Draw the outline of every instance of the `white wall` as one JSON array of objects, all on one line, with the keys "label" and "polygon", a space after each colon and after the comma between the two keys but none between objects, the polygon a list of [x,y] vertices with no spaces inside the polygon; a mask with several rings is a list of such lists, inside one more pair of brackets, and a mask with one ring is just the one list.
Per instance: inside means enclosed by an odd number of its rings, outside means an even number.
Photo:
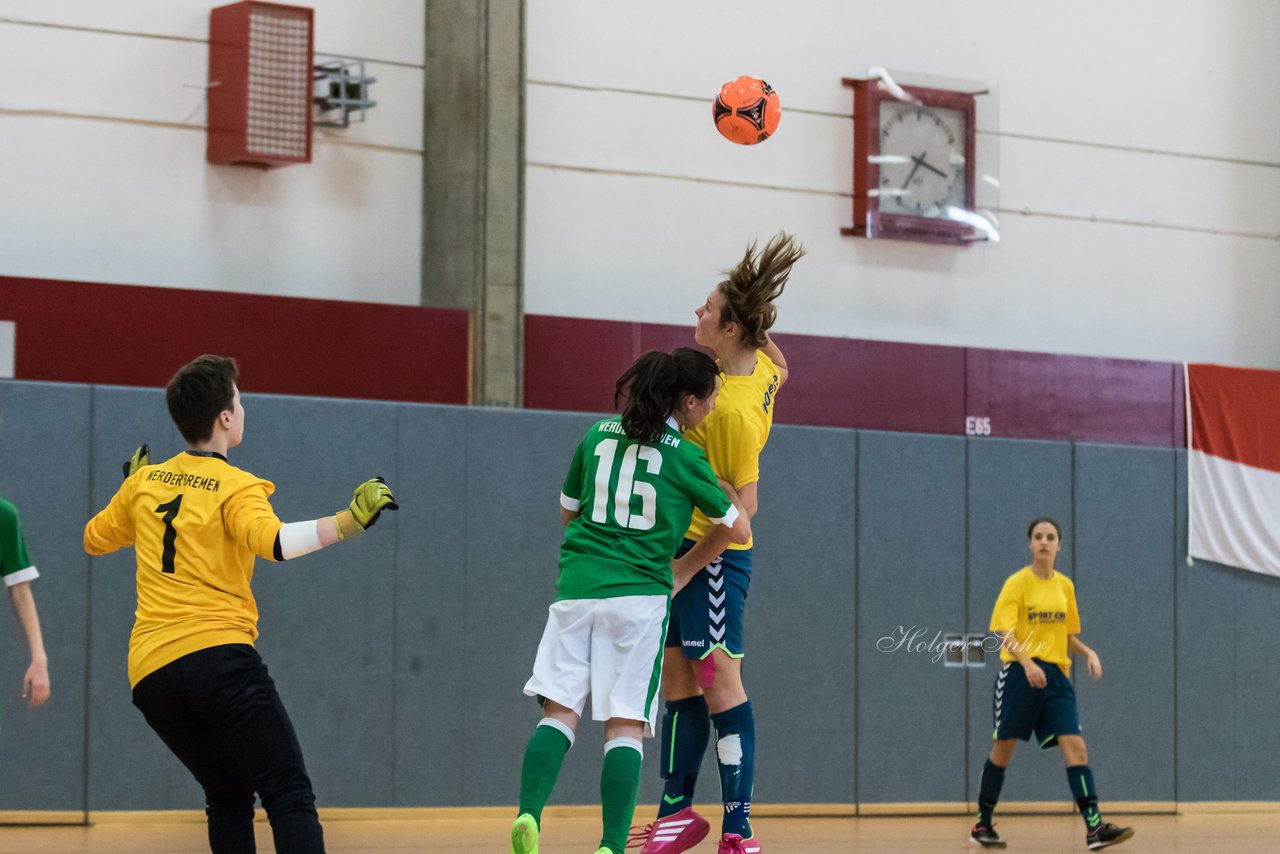
[{"label": "white wall", "polygon": [[378,78],[372,95],[379,103],[364,123],[345,131],[317,129],[312,162],[268,171],[206,164],[203,97],[207,79],[209,10],[222,2],[199,0],[0,0],[0,275],[144,284],[410,304],[420,302],[424,14],[422,0],[306,0],[316,11],[316,52],[365,59],[367,73]]},{"label": "white wall", "polygon": [[[1081,0],[1077,2],[798,0],[656,0],[643,4],[589,0],[530,0],[528,8],[528,109],[525,304],[530,313],[683,323],[747,241],[785,227],[810,248],[781,304],[779,331],[1166,360],[1205,360],[1280,369],[1280,109],[1280,3],[1258,0]],[[841,237],[839,228],[852,224],[852,97],[839,81],[875,65],[992,83],[998,94],[998,127],[979,128],[999,149],[1001,244],[963,249]],[[775,138],[746,149],[724,142],[712,127],[710,103],[721,83],[742,73],[764,77],[781,93],[784,119]]]},{"label": "white wall", "polygon": [[[747,241],[784,228],[798,234],[810,250],[782,304],[780,331],[1172,360],[1188,358],[1280,369],[1280,112],[1280,4],[1271,0],[1080,0],[1076,2],[771,0],[528,0],[525,309],[533,313],[682,323]],[[313,163],[264,172],[204,163],[203,99],[210,0],[0,0],[0,275],[77,279],[417,304],[420,290],[424,16],[423,0],[315,0],[318,52],[361,57],[377,80],[369,122],[346,131],[318,131]],[[999,121],[983,136],[999,150],[1001,245],[960,249],[841,237],[852,218],[851,94],[839,81],[872,65],[989,82],[998,87]],[[744,72],[766,77],[781,93],[785,113],[778,135],[761,146],[741,148],[719,139],[710,122],[710,101],[721,82]]]}]

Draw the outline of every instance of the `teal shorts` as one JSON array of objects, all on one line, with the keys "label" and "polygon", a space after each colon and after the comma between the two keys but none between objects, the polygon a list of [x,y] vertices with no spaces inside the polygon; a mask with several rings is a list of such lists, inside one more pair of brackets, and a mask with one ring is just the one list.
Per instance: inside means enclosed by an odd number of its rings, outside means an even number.
[{"label": "teal shorts", "polygon": [[1005,662],[997,677],[993,703],[994,727],[993,740],[1015,739],[1029,740],[1034,734],[1041,749],[1056,747],[1060,735],[1080,735],[1082,731],[1073,688],[1069,679],[1058,665],[1033,658],[1046,675],[1046,688],[1036,689],[1028,682],[1022,665],[1015,662]]},{"label": "teal shorts", "polygon": [[[693,578],[673,599],[665,646],[669,648],[680,648],[688,660],[702,660],[718,647],[735,659],[745,654],[743,622],[752,564],[752,549],[741,550],[726,550]],[[677,553],[677,557],[687,552],[695,544],[686,538]]]}]

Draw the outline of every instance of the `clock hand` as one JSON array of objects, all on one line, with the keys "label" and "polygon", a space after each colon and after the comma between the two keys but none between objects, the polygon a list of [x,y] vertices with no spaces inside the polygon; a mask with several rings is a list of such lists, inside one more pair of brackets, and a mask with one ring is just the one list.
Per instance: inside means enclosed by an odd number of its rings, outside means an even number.
[{"label": "clock hand", "polygon": [[922,160],[914,156],[910,157],[915,164],[904,182],[901,189],[905,190],[913,178],[920,167],[922,162]]},{"label": "clock hand", "polygon": [[946,173],[938,169],[927,162],[924,155],[919,158],[912,157],[913,161],[916,161],[917,165],[925,168],[944,178],[947,177]]}]

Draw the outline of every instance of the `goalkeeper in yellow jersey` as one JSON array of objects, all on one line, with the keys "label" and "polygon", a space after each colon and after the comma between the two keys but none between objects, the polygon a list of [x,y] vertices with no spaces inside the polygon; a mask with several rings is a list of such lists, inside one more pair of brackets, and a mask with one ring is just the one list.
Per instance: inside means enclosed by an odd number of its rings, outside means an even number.
[{"label": "goalkeeper in yellow jersey", "polygon": [[127,661],[133,701],[151,727],[205,789],[210,849],[215,854],[254,852],[253,816],[255,792],[262,800],[279,854],[324,852],[323,834],[314,805],[314,796],[294,729],[255,646],[258,613],[250,585],[256,556],[277,561],[292,559],[358,535],[375,523],[381,511],[398,509],[389,486],[378,477],[358,486],[348,508],[308,522],[281,523],[268,501],[274,485],[228,463],[227,453],[242,441],[245,416],[236,382],[239,371],[233,358],[203,355],[180,369],[166,386],[168,411],[188,445],[186,452],[151,466],[144,444],[125,465],[125,481],[106,507],[89,521],[84,532],[84,549],[95,556],[133,545],[137,560],[137,610]]}]

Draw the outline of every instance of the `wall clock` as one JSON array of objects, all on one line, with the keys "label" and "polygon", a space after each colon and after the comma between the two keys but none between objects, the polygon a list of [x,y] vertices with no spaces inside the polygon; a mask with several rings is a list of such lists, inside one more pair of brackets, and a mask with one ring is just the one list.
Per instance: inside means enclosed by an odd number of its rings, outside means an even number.
[{"label": "wall clock", "polygon": [[872,238],[888,238],[950,244],[967,244],[984,237],[982,229],[975,227],[975,96],[969,93],[910,86],[895,87],[912,100],[898,98],[877,79],[857,80],[846,78],[843,82],[854,89],[854,225],[841,233]]}]

